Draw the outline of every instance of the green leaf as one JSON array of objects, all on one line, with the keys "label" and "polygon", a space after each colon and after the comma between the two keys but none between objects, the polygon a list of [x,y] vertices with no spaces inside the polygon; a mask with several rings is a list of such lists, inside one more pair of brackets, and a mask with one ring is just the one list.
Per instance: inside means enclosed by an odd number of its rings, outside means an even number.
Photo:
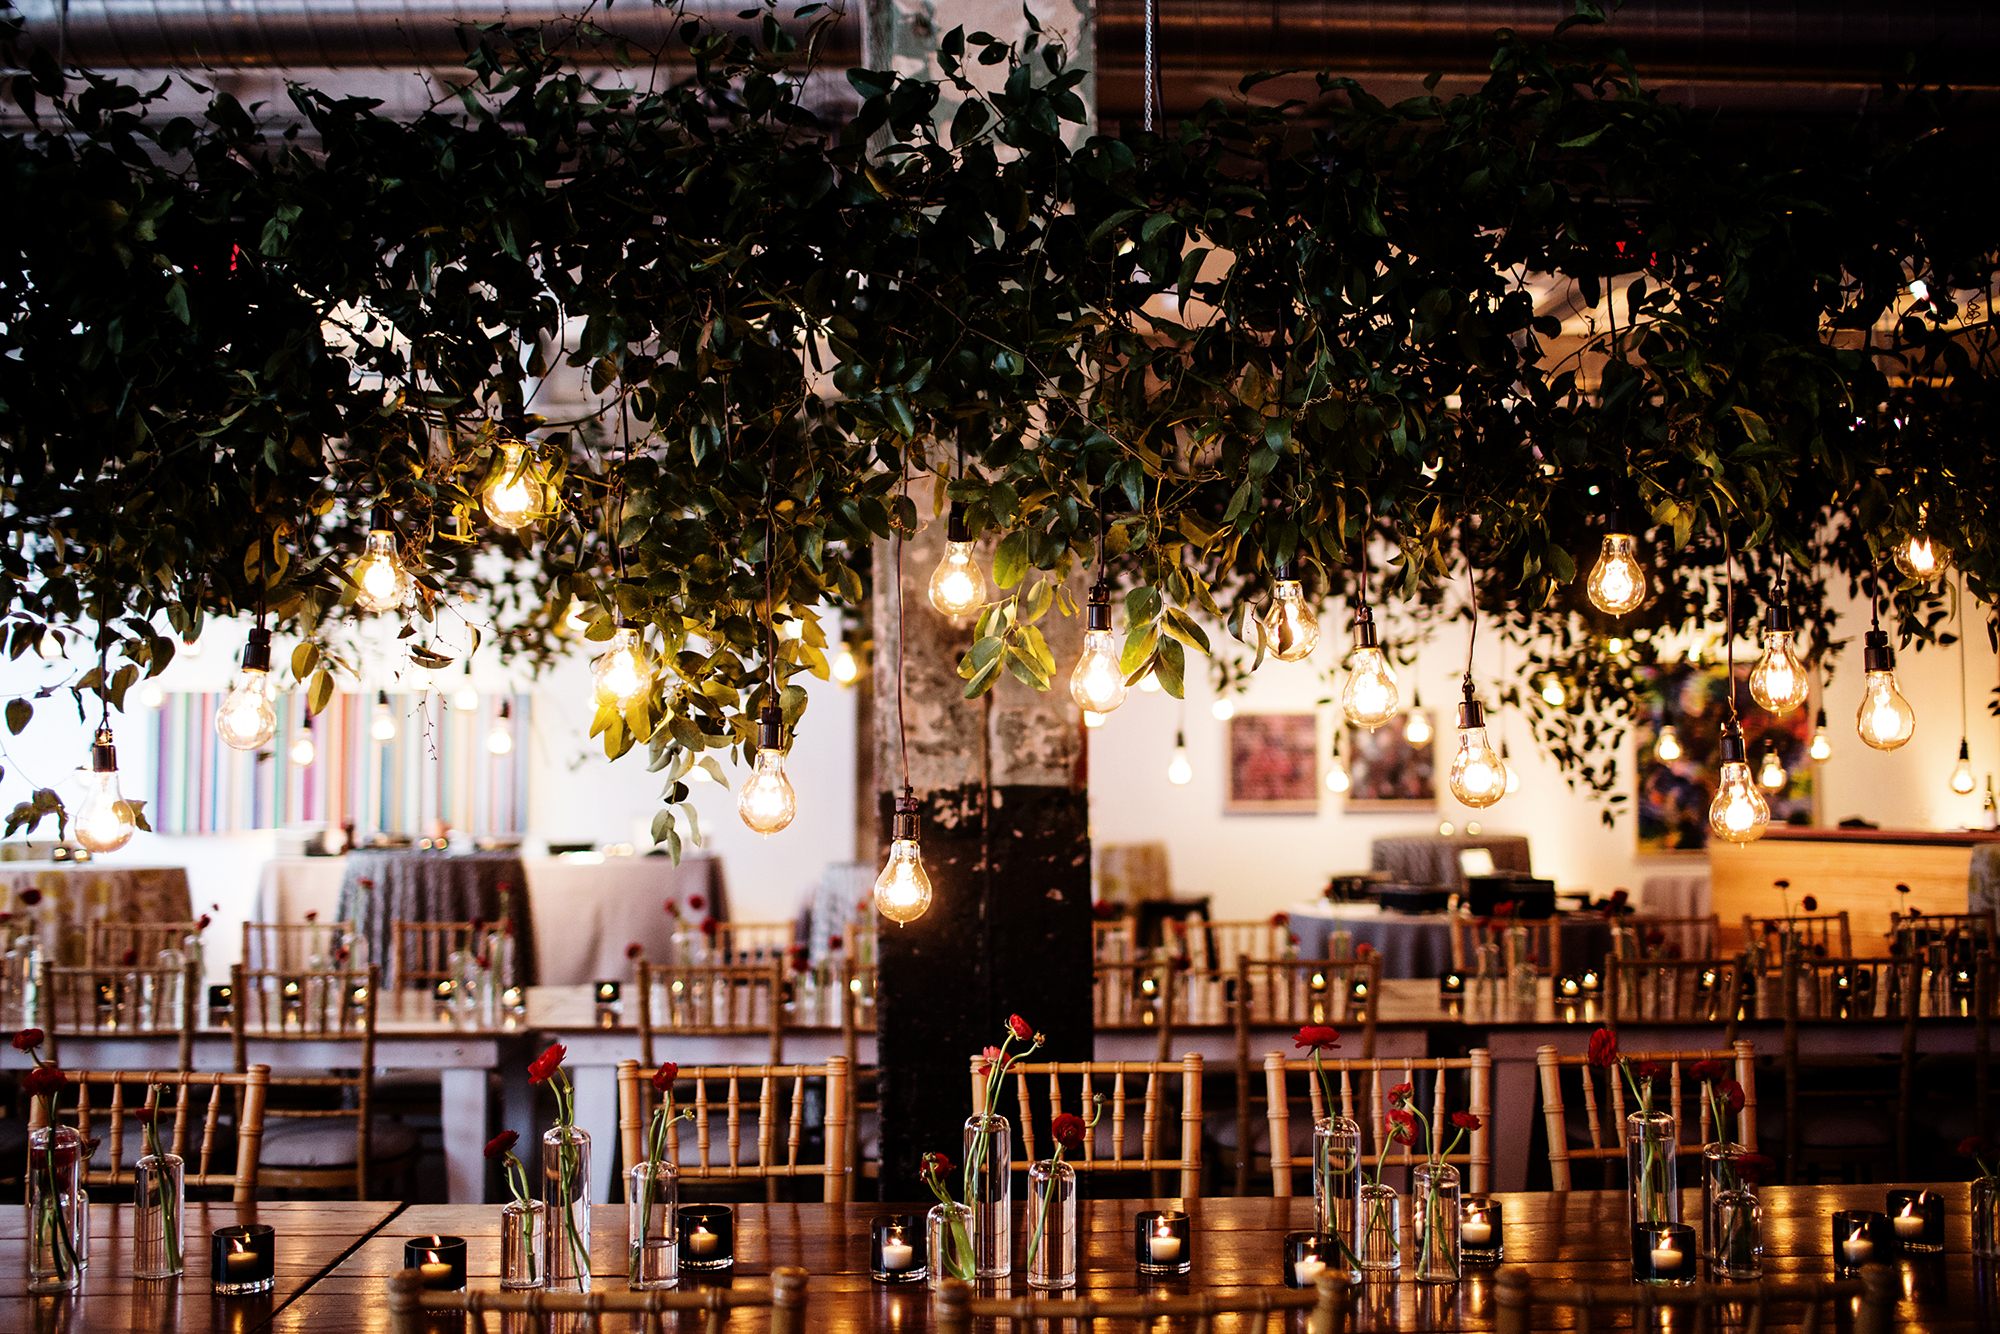
[{"label": "green leaf", "polygon": [[1009,588],[1019,583],[1030,567],[1027,552],[1028,543],[1026,531],[1016,530],[1007,534],[996,547],[993,562],[993,575],[996,585],[1001,588]]}]

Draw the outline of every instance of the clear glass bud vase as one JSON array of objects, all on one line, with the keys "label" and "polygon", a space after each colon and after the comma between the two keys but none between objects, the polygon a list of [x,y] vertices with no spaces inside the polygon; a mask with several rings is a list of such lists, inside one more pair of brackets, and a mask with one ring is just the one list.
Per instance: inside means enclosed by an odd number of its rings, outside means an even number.
[{"label": "clear glass bud vase", "polygon": [[1354,1247],[1355,1262],[1364,1274],[1392,1273],[1401,1267],[1400,1231],[1402,1207],[1402,1197],[1390,1186],[1364,1182],[1358,1188],[1355,1218]]},{"label": "clear glass bud vase", "polygon": [[628,1175],[629,1286],[633,1291],[674,1288],[678,1283],[678,1186],[676,1165],[668,1161],[646,1161],[634,1165]]},{"label": "clear glass bud vase", "polygon": [[1703,1257],[1713,1261],[1716,1257],[1716,1234],[1712,1226],[1716,1196],[1721,1192],[1736,1189],[1745,1185],[1738,1166],[1739,1160],[1748,1150],[1742,1145],[1718,1141],[1705,1144],[1702,1149],[1702,1201],[1700,1218],[1704,1221],[1704,1234],[1702,1239]]},{"label": "clear glass bud vase", "polygon": [[1356,1175],[1360,1142],[1360,1127],[1353,1119],[1343,1116],[1326,1116],[1315,1120],[1313,1143],[1314,1231],[1322,1235],[1349,1239],[1353,1234],[1353,1213],[1357,1186]]},{"label": "clear glass bud vase", "polygon": [[1415,1279],[1421,1283],[1455,1283],[1460,1276],[1460,1174],[1452,1164],[1425,1162],[1414,1168],[1412,1175],[1412,1205],[1415,1229]]},{"label": "clear glass bud vase", "polygon": [[1626,1123],[1630,1220],[1633,1227],[1653,1226],[1680,1221],[1680,1200],[1677,1184],[1677,1141],[1675,1117],[1657,1111],[1630,1113]]},{"label": "clear glass bud vase", "polygon": [[932,1207],[927,1216],[927,1251],[930,1261],[929,1273],[932,1286],[936,1286],[948,1277],[972,1283],[976,1278],[973,1247],[971,1239],[973,1210],[962,1204],[946,1204],[942,1202]]},{"label": "clear glass bud vase", "polygon": [[1068,1164],[1045,1160],[1034,1163],[1028,1173],[1027,1242],[1028,1285],[1038,1289],[1067,1289],[1076,1286],[1078,1242],[1075,1170]]},{"label": "clear glass bud vase", "polygon": [[500,1285],[503,1290],[529,1290],[543,1288],[546,1278],[547,1228],[548,1209],[540,1200],[516,1201],[508,1202],[501,1212],[500,1255]]},{"label": "clear glass bud vase", "polygon": [[1724,1280],[1753,1280],[1761,1277],[1761,1204],[1755,1192],[1747,1183],[1737,1188],[1720,1190],[1711,1200],[1704,1224],[1711,1240],[1713,1277]]},{"label": "clear glass bud vase", "polygon": [[87,1225],[80,1196],[80,1137],[72,1127],[41,1127],[30,1132],[27,1197],[29,1234],[29,1291],[37,1294],[73,1290],[81,1279],[81,1264],[76,1243],[79,1230]]},{"label": "clear glass bud vase", "polygon": [[1972,1180],[1970,1194],[1972,1252],[1975,1257],[1991,1259],[2000,1257],[2000,1178],[1982,1176]]},{"label": "clear glass bud vase", "polygon": [[546,1274],[544,1286],[552,1290],[590,1291],[590,1135],[581,1129],[556,1125],[543,1134],[544,1199],[548,1207],[545,1260]]},{"label": "clear glass bud vase", "polygon": [[1011,1127],[1006,1118],[991,1113],[969,1117],[964,1126],[964,1203],[973,1209],[971,1236],[976,1274],[980,1278],[1005,1277],[1011,1275]]},{"label": "clear glass bud vase", "polygon": [[135,1248],[134,1278],[161,1279],[182,1275],[184,1268],[184,1162],[174,1154],[141,1156],[136,1165],[133,1224]]}]

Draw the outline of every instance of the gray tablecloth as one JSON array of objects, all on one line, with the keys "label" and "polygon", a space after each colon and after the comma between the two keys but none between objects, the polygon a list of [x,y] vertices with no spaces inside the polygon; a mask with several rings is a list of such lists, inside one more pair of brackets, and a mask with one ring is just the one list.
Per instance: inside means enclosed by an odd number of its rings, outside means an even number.
[{"label": "gray tablecloth", "polygon": [[1495,871],[1531,872],[1529,842],[1525,836],[1496,834],[1442,836],[1433,834],[1376,838],[1371,845],[1372,869],[1388,872],[1393,880],[1403,883],[1446,888],[1454,892],[1463,892],[1465,883],[1458,856],[1461,850],[1483,848],[1491,854]]},{"label": "gray tablecloth", "polygon": [[[1336,915],[1309,914],[1294,908],[1290,916],[1291,933],[1297,937],[1300,958],[1326,958],[1333,931],[1349,931],[1355,944],[1368,944],[1383,956],[1383,976],[1391,978],[1434,978],[1452,965],[1449,917],[1445,914],[1385,914],[1371,905],[1344,910]],[[1560,934],[1560,969],[1572,973],[1591,963],[1600,964],[1610,948],[1610,931],[1600,915],[1588,914],[1564,917]]]},{"label": "gray tablecloth", "polygon": [[2000,906],[2000,845],[1988,843],[1975,846],[1971,853],[1968,886],[1968,910],[1973,912],[1988,911]]},{"label": "gray tablecloth", "polygon": [[357,850],[347,855],[338,919],[355,921],[357,933],[368,942],[371,959],[388,972],[392,921],[484,921],[495,925],[508,918],[514,923],[516,976],[502,981],[507,985],[531,985],[539,981],[525,867],[519,855],[509,852],[450,853],[426,851]]}]

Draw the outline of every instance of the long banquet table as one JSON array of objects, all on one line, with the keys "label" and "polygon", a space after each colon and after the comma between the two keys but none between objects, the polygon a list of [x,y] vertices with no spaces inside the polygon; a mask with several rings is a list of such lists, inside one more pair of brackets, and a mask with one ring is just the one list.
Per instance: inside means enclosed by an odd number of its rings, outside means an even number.
[{"label": "long banquet table", "polygon": [[[1091,1200],[1082,1203],[1081,1290],[1093,1296],[1130,1296],[1148,1290],[1178,1295],[1223,1294],[1278,1285],[1283,1235],[1311,1226],[1312,1201],[1307,1199]],[[884,1213],[923,1213],[924,1204],[752,1204],[736,1204],[737,1284],[759,1284],[778,1265],[800,1266],[809,1272],[807,1327],[816,1331],[898,1330],[911,1334],[934,1327],[929,1285],[886,1286],[868,1280],[868,1219]],[[436,1233],[467,1237],[470,1287],[497,1290],[497,1209],[414,1205],[398,1214],[277,1314],[271,1328],[291,1334],[375,1334],[386,1329],[385,1279],[401,1265],[405,1238]],[[1525,1266],[1536,1281],[1623,1285],[1631,1279],[1626,1196],[1616,1191],[1503,1195],[1505,1262]],[[1999,1279],[1972,1263],[1966,1184],[1942,1184],[1948,1209],[1946,1253],[1894,1265],[1900,1295],[1896,1324],[1943,1332],[1991,1327]],[[1831,1277],[1830,1212],[1837,1208],[1882,1208],[1885,1186],[1771,1187],[1762,1192],[1766,1275],[1783,1278]],[[1357,1292],[1355,1329],[1488,1331],[1494,1327],[1494,1269],[1472,1268],[1457,1285],[1420,1285],[1408,1279],[1363,1284]],[[1181,1279],[1142,1281],[1132,1265],[1132,1219],[1136,1210],[1187,1207],[1194,1225],[1193,1273]],[[593,1278],[608,1288],[622,1288],[625,1274],[625,1210],[600,1206],[591,1217]],[[1022,1204],[1015,1204],[1015,1276],[981,1283],[982,1293],[1024,1295]],[[1803,1307],[1782,1305],[1766,1312],[1765,1329],[1795,1328],[1802,1322]],[[768,1327],[769,1313],[747,1308],[734,1313],[728,1328],[745,1332]],[[1266,1328],[1263,1320],[1218,1318],[1217,1334]],[[1573,1328],[1568,1316],[1537,1307],[1535,1328]],[[606,1333],[639,1328],[635,1318],[605,1315]],[[1698,1212],[1699,1191],[1683,1192],[1684,1217]],[[1303,1328],[1295,1316],[1276,1328]]]}]

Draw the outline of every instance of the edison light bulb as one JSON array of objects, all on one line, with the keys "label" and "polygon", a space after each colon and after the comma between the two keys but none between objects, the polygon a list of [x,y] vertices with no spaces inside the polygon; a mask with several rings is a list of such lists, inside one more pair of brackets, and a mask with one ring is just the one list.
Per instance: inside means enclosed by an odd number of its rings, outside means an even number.
[{"label": "edison light bulb", "polygon": [[1471,686],[1468,680],[1465,700],[1460,704],[1459,719],[1460,734],[1457,752],[1450,767],[1449,786],[1454,796],[1464,804],[1476,808],[1490,807],[1504,795],[1507,773],[1501,758],[1493,749],[1487,735],[1483,705],[1471,695]]},{"label": "edison light bulb", "polygon": [[1175,748],[1167,770],[1167,775],[1171,783],[1178,786],[1188,785],[1192,777],[1192,768],[1187,755],[1183,733],[1177,732]]},{"label": "edison light bulb", "polygon": [[623,714],[632,703],[651,688],[655,679],[655,668],[638,628],[622,619],[605,652],[593,667],[595,700],[599,707],[609,707]]},{"label": "edison light bulb", "polygon": [[1102,727],[1105,721],[1105,715],[1089,709],[1083,709],[1082,714],[1082,720],[1085,728],[1094,729]]},{"label": "edison light bulb", "polygon": [[1116,709],[1124,702],[1127,690],[1110,624],[1109,585],[1100,581],[1091,591],[1087,613],[1088,617],[1083,649],[1070,680],[1070,692],[1074,701],[1084,710],[1104,714]]},{"label": "edison light bulb", "polygon": [[1341,704],[1344,717],[1352,724],[1373,729],[1388,721],[1396,712],[1400,698],[1395,675],[1379,647],[1371,610],[1364,602],[1356,612],[1354,623],[1355,646],[1351,656],[1348,678],[1343,686]]},{"label": "edison light bulb", "polygon": [[260,627],[250,630],[243,658],[246,681],[225,698],[215,717],[215,731],[225,744],[237,750],[253,750],[269,742],[275,733],[277,720],[270,695],[269,671],[271,658],[269,631]]},{"label": "edison light bulb", "polygon": [[929,599],[939,613],[955,620],[969,616],[986,601],[986,581],[973,555],[973,543],[969,541],[948,541],[946,553],[934,571],[929,582]]},{"label": "edison light bulb", "polygon": [[1660,761],[1671,762],[1681,758],[1683,751],[1674,725],[1666,724],[1661,729],[1655,747],[1656,756]]},{"label": "edison light bulb", "polygon": [[1809,687],[1808,677],[1792,648],[1793,621],[1789,606],[1775,601],[1766,610],[1763,634],[1764,652],[1751,672],[1749,686],[1752,697],[1760,707],[1774,714],[1784,715],[1799,707],[1807,698]]},{"label": "edison light bulb", "polygon": [[1731,843],[1743,843],[1755,840],[1762,835],[1769,821],[1769,806],[1751,779],[1740,729],[1733,721],[1725,725],[1720,748],[1722,760],[1718,790],[1709,810],[1709,826],[1715,836]]},{"label": "edison light bulb", "polygon": [[1644,572],[1634,555],[1634,539],[1632,535],[1613,533],[1604,537],[1599,558],[1588,577],[1586,589],[1590,601],[1601,611],[1614,615],[1623,615],[1637,608],[1645,599],[1649,588]]},{"label": "edison light bulb", "polygon": [[831,673],[835,681],[843,685],[852,685],[858,678],[858,662],[850,647],[843,645],[832,664]]},{"label": "edison light bulb", "polygon": [[478,691],[468,682],[457,688],[452,697],[452,705],[457,710],[467,712],[477,709],[479,702]]},{"label": "edison light bulb", "polygon": [[541,514],[545,504],[542,484],[531,463],[524,465],[524,451],[518,443],[510,442],[504,446],[483,491],[483,504],[492,521],[503,530],[516,531],[534,522]]},{"label": "edison light bulb", "polygon": [[776,707],[768,705],[760,713],[758,746],[752,776],[741,786],[737,805],[739,816],[749,828],[766,836],[781,831],[791,823],[796,813],[796,794],[784,772],[782,714]]},{"label": "edison light bulb", "polygon": [[1563,708],[1567,702],[1567,692],[1560,680],[1552,677],[1547,679],[1541,691],[1541,695],[1546,704],[1554,708]]},{"label": "edison light bulb", "polygon": [[1893,558],[1897,569],[1908,578],[1927,582],[1938,577],[1943,563],[1929,537],[1920,533],[1907,538],[1894,549]]},{"label": "edison light bulb", "polygon": [[1518,772],[1511,763],[1507,741],[1503,739],[1501,750],[1501,761],[1506,773],[1504,789],[1506,795],[1512,795],[1519,791],[1521,782]]},{"label": "edison light bulb", "polygon": [[310,766],[316,758],[316,748],[310,728],[302,731],[291,747],[289,753],[290,760],[295,766],[302,767]]},{"label": "edison light bulb", "polygon": [[1816,761],[1825,761],[1831,757],[1832,752],[1827,729],[1827,719],[1824,707],[1818,710],[1815,732],[1810,745],[1809,755]]},{"label": "edison light bulb", "polygon": [[1305,600],[1302,584],[1291,576],[1291,566],[1279,566],[1270,606],[1262,620],[1266,644],[1279,660],[1290,662],[1302,660],[1310,655],[1317,644],[1318,624],[1314,610]]},{"label": "edison light bulb", "polygon": [[921,849],[917,834],[917,804],[910,789],[897,799],[893,825],[893,838],[886,863],[874,886],[874,902],[879,915],[898,924],[905,924],[922,916],[931,904],[932,888],[921,858]]},{"label": "edison light bulb", "polygon": [[1352,780],[1345,767],[1336,757],[1327,775],[1326,784],[1330,791],[1337,793],[1345,793],[1350,789]]},{"label": "edison light bulb", "polygon": [[107,725],[97,731],[93,744],[91,770],[84,775],[85,794],[76,816],[76,836],[79,843],[94,854],[116,851],[130,841],[137,827],[133,811],[123,798],[119,785],[113,734]]},{"label": "edison light bulb", "polygon": [[396,723],[390,712],[386,691],[378,691],[378,699],[371,724],[371,736],[376,740],[385,742],[394,739],[397,733]]},{"label": "edison light bulb", "polygon": [[490,753],[497,756],[512,752],[514,741],[510,722],[511,710],[509,702],[503,700],[499,707],[496,719],[487,739],[487,747]]},{"label": "edison light bulb", "polygon": [[1966,795],[1974,791],[1976,783],[1969,760],[1969,746],[1967,740],[1962,737],[1957,762],[1950,780],[1950,786],[1955,793]]},{"label": "edison light bulb", "polygon": [[1235,705],[1233,699],[1225,696],[1217,699],[1211,706],[1211,714],[1218,721],[1227,721],[1234,717],[1235,711]]},{"label": "edison light bulb", "polygon": [[1864,696],[1857,714],[1857,730],[1862,740],[1873,748],[1886,751],[1899,748],[1912,737],[1915,724],[1914,711],[1899,690],[1895,675],[1893,650],[1888,645],[1886,632],[1871,629],[1865,637],[1864,656],[1865,679]]},{"label": "edison light bulb", "polygon": [[156,681],[149,680],[142,687],[140,693],[140,700],[142,707],[149,709],[158,709],[164,704],[164,692]]},{"label": "edison light bulb", "polygon": [[378,506],[373,514],[364,552],[350,567],[349,572],[357,588],[356,605],[367,611],[377,613],[401,607],[408,599],[413,582],[400,557],[386,506]]},{"label": "edison light bulb", "polygon": [[1410,715],[1405,730],[1405,739],[1412,747],[1420,747],[1429,743],[1432,738],[1433,731],[1427,712],[1420,707],[1420,696]]},{"label": "edison light bulb", "polygon": [[1775,792],[1784,789],[1788,782],[1788,775],[1778,756],[1775,747],[1766,747],[1758,778],[1759,785],[1767,791]]}]

